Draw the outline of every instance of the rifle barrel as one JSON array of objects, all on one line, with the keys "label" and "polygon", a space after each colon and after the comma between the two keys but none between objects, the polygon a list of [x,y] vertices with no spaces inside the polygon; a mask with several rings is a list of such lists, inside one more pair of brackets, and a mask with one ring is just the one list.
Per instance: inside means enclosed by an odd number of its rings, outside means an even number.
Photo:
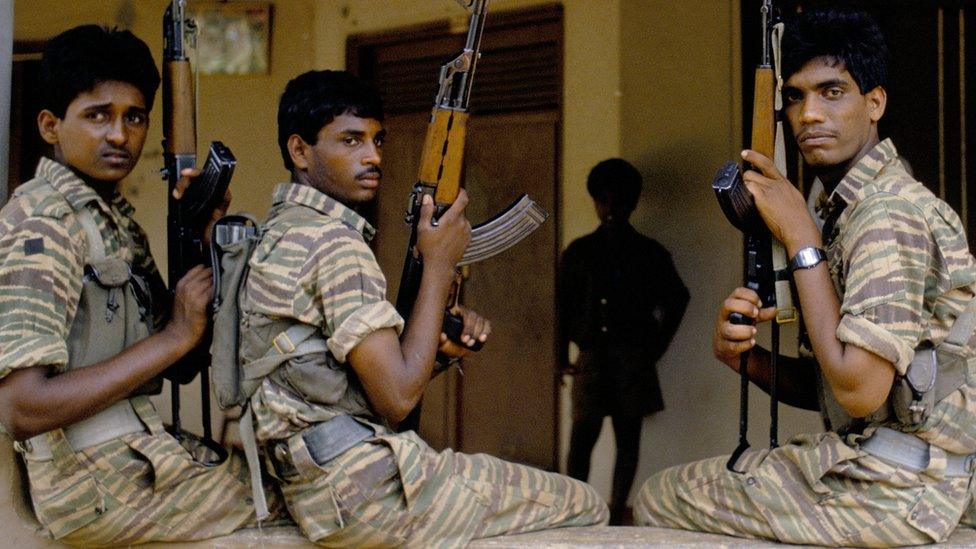
[{"label": "rifle barrel", "polygon": [[761,66],[766,67],[771,67],[771,43],[770,36],[772,16],[773,12],[772,7],[772,0],[764,0],[760,10],[761,14],[762,38],[762,49]]}]

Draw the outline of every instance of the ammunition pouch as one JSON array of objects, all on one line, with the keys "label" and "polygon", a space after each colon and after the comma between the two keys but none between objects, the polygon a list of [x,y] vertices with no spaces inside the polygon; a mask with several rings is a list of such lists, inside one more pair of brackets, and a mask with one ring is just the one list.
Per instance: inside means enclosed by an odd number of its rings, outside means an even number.
[{"label": "ammunition pouch", "polygon": [[912,429],[917,429],[925,422],[935,405],[966,382],[968,365],[971,357],[966,349],[976,326],[976,299],[973,299],[962,314],[955,321],[949,335],[936,347],[926,344],[916,349],[915,354],[904,375],[896,379],[892,394],[891,403],[898,420],[905,426]]},{"label": "ammunition pouch", "polygon": [[321,467],[362,441],[374,435],[375,431],[372,427],[358,421],[349,415],[339,415],[327,421],[318,423],[287,439],[269,443],[265,454],[270,465],[269,469],[277,478],[285,480],[300,476],[307,479],[313,478],[321,472]]},{"label": "ammunition pouch", "polygon": [[922,348],[917,350],[904,376],[900,376],[895,382],[892,403],[897,418],[904,425],[911,427],[919,427],[927,418],[936,404],[965,383],[968,360],[964,357],[935,348]]}]

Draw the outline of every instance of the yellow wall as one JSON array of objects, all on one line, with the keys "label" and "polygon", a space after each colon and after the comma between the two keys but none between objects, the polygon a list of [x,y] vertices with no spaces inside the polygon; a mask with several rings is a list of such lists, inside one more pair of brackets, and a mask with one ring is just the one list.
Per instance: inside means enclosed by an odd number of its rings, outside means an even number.
[{"label": "yellow wall", "polygon": [[[561,161],[561,246],[592,230],[598,222],[583,183],[589,167],[606,157],[621,156],[635,164],[645,176],[645,192],[632,220],[637,228],[667,245],[692,295],[689,310],[671,349],[659,366],[667,409],[645,420],[641,461],[636,484],[661,467],[681,461],[729,452],[736,442],[737,378],[710,356],[709,341],[716,305],[740,280],[740,238],[723,218],[708,187],[715,170],[740,148],[738,0],[563,0],[565,24],[564,104]],[[269,75],[242,77],[220,76],[200,77],[200,141],[221,139],[233,149],[240,162],[234,182],[235,207],[264,215],[272,184],[287,177],[280,163],[275,140],[276,102],[287,80],[309,69],[344,68],[346,36],[447,18],[464,22],[464,11],[450,0],[280,0],[274,2],[273,56]],[[166,0],[15,0],[15,39],[41,39],[84,21],[127,27],[148,42],[158,59],[161,50],[160,19]],[[137,217],[154,239],[157,258],[164,262],[164,185],[156,175],[161,163],[158,97],[154,121],[141,164],[124,185],[138,209]],[[592,482],[608,497],[613,440],[604,434],[594,456]],[[814,415],[782,411],[780,436],[820,428]],[[756,447],[765,442],[767,398],[753,394],[751,434]],[[544,3],[539,0],[493,0],[492,11]],[[186,423],[194,429],[198,420],[190,413]],[[563,415],[564,451],[568,413]],[[184,393],[189,407],[194,400],[188,389]]]}]

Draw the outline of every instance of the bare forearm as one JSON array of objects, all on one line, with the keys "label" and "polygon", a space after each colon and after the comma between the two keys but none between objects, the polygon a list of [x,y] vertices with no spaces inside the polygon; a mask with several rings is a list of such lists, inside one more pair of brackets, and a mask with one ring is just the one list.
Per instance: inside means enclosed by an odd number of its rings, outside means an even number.
[{"label": "bare forearm", "polygon": [[[821,262],[809,269],[798,269],[793,275],[814,353],[825,378],[838,402],[854,417],[862,417],[872,412],[882,405],[890,389],[895,370],[890,362],[854,345],[846,345],[835,336],[841,320],[839,300],[825,263]],[[790,257],[795,257],[798,251],[807,246],[822,247],[820,230],[810,215],[803,196],[777,169],[771,159],[755,151],[743,151],[743,158],[757,168],[744,173],[743,178],[766,225],[776,239],[783,243]]]},{"label": "bare forearm", "polygon": [[391,423],[398,423],[416,406],[432,375],[444,311],[452,279],[453,269],[432,264],[425,264],[419,292],[402,339],[398,339],[394,330],[390,329],[377,330],[369,335],[349,352],[348,361],[358,376],[374,411]]},{"label": "bare forearm", "polygon": [[[836,335],[841,320],[840,311],[840,302],[830,278],[825,261],[810,269],[800,269],[794,272],[794,280],[803,313],[813,352],[826,380],[838,402],[854,417],[864,417],[882,405],[889,392],[894,374],[892,364],[869,352],[852,345],[845,345]],[[788,246],[788,254],[794,255],[801,246]],[[819,245],[818,238],[813,245]]]},{"label": "bare forearm", "polygon": [[[815,365],[810,360],[780,355],[777,361],[777,383],[778,387],[777,396],[780,401],[791,406],[809,410],[819,410],[819,402],[816,394]],[[757,346],[750,351],[748,369],[750,380],[765,392],[770,394],[771,382],[771,353],[765,349]],[[737,361],[733,368],[738,374],[739,366]]]},{"label": "bare forearm", "polygon": [[107,360],[84,368],[74,369],[62,374],[50,376],[45,368],[40,366],[12,372],[0,382],[0,420],[13,438],[20,440],[57,428],[70,425],[93,415],[126,398],[130,393],[174,363],[192,347],[192,341],[170,328],[148,337]]},{"label": "bare forearm", "polygon": [[424,259],[419,291],[402,340],[398,340],[393,329],[383,329],[374,331],[348,352],[347,359],[360,380],[374,411],[392,423],[398,423],[415,407],[430,379],[438,347],[444,311],[454,274],[454,268],[470,241],[470,224],[463,214],[467,201],[467,193],[462,189],[454,203],[439,217],[437,224],[433,222],[434,206],[432,196],[424,195],[417,227],[417,250]]},{"label": "bare forearm", "polygon": [[401,382],[399,386],[402,397],[412,402],[411,408],[420,399],[431,377],[442,328],[443,316],[453,278],[454,270],[451,266],[425,264],[419,293],[410,317],[407,321],[407,328],[401,343],[401,351],[403,363]]},{"label": "bare forearm", "polygon": [[[840,304],[829,277],[826,262],[822,262],[812,269],[800,269],[794,272],[794,280],[804,320],[814,354],[827,380],[834,389],[856,386],[857,381],[844,363],[844,345],[835,337],[840,320]],[[797,252],[790,250],[791,256]]]}]

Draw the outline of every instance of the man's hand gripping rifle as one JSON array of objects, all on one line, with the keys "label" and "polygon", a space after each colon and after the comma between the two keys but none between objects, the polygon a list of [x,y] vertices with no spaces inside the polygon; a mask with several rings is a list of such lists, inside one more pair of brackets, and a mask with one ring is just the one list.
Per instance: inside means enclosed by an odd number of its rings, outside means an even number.
[{"label": "man's hand gripping rifle", "polygon": [[[214,212],[223,202],[236,162],[230,150],[219,141],[211,142],[209,153],[199,174],[191,179],[186,189],[180,184],[185,169],[197,170],[195,98],[192,73],[187,48],[195,39],[195,23],[185,15],[185,0],[173,0],[167,8],[163,23],[164,45],[163,105],[164,111],[164,164],[163,175],[168,183],[168,210],[167,229],[168,251],[168,281],[171,289],[194,266],[205,263],[209,258],[204,245],[204,234]],[[178,436],[180,427],[179,408],[179,385],[189,383],[210,361],[209,338],[164,373],[171,381],[173,405],[173,430]],[[205,439],[210,440],[209,386],[208,375],[201,375],[201,388]],[[173,195],[178,188],[183,193],[179,199]]]},{"label": "man's hand gripping rifle", "polygon": [[[756,292],[764,306],[778,306],[777,317],[771,329],[772,341],[770,375],[770,447],[777,447],[778,401],[777,361],[779,346],[779,324],[795,320],[796,316],[792,304],[785,254],[781,245],[774,240],[755,206],[753,198],[743,181],[739,165],[731,161],[720,169],[713,183],[713,187],[723,212],[732,224],[744,233],[744,286]],[[762,58],[755,71],[755,84],[750,148],[771,159],[782,156],[781,132],[777,132],[776,111],[781,108],[777,90],[777,76],[773,62],[774,44],[778,44],[780,26],[773,27],[773,0],[764,0],[761,7],[762,23]],[[749,376],[748,372],[749,352],[740,355],[740,401],[739,444],[726,466],[732,471],[739,457],[749,446],[747,438]],[[734,312],[728,319],[734,324],[752,324],[754,320]]]},{"label": "man's hand gripping rifle", "polygon": [[[466,45],[459,55],[441,68],[437,95],[428,126],[421,159],[418,181],[411,192],[406,221],[411,227],[411,234],[398,293],[396,307],[403,318],[408,319],[419,290],[422,271],[422,258],[416,249],[417,225],[420,221],[420,208],[423,195],[432,195],[436,208],[433,223],[454,202],[459,193],[469,100],[483,32],[488,0],[457,0],[471,13]],[[472,229],[471,241],[458,266],[468,265],[496,255],[518,243],[541,225],[548,215],[528,195],[523,195],[496,216]],[[461,342],[463,323],[455,307],[449,305],[444,321],[444,331],[452,341],[474,351],[481,347],[481,341],[466,347]],[[459,278],[451,299],[456,303],[460,282]]]}]

